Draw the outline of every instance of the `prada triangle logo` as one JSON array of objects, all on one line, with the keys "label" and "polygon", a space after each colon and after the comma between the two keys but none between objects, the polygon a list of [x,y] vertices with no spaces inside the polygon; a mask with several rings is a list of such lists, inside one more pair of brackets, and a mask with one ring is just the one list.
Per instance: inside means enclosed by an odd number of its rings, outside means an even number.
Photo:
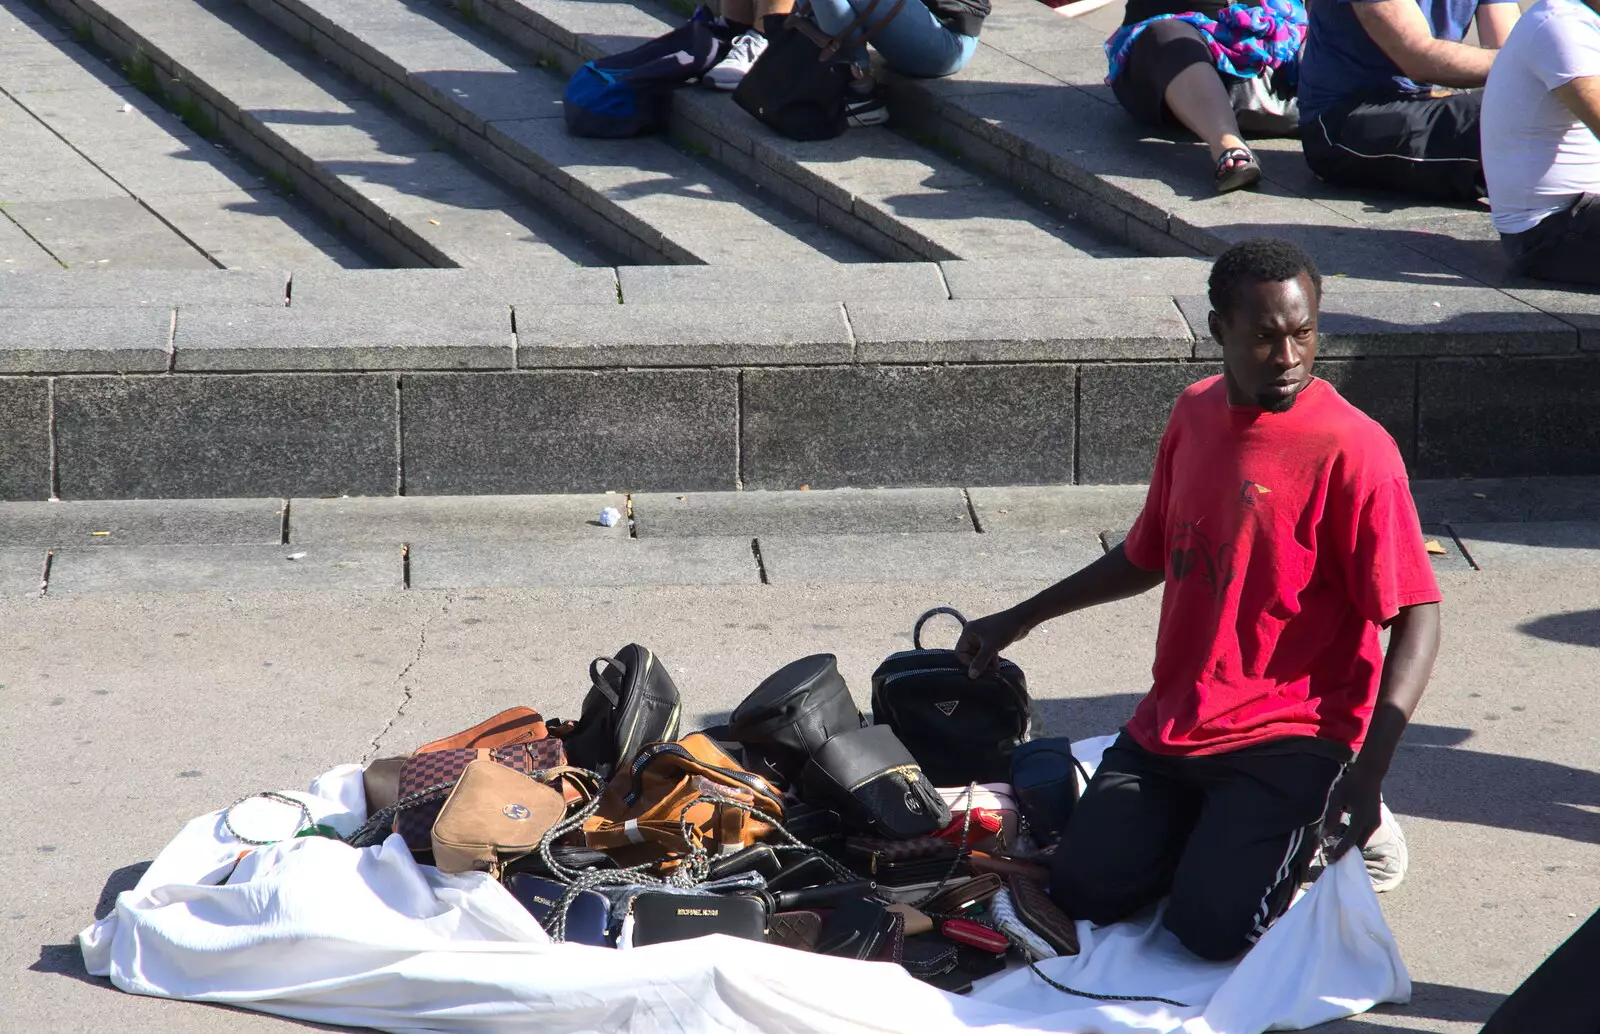
[{"label": "prada triangle logo", "polygon": [[959,704],[959,700],[949,700],[951,701],[937,702],[933,705],[946,717],[950,717],[957,708]]}]

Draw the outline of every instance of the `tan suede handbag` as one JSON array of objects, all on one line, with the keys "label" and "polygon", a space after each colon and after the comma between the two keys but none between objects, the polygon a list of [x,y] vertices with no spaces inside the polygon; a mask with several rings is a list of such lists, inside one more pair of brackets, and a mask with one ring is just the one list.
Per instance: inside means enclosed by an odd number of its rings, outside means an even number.
[{"label": "tan suede handbag", "polygon": [[700,850],[711,856],[744,848],[773,833],[773,826],[751,811],[762,812],[781,822],[784,813],[782,795],[767,780],[743,768],[708,736],[696,732],[676,741],[647,744],[630,766],[615,775],[606,788],[599,810],[583,824],[587,846],[606,852],[623,865],[671,862]]},{"label": "tan suede handbag", "polygon": [[467,765],[432,825],[431,841],[435,864],[441,872],[458,873],[484,870],[498,878],[504,864],[535,851],[543,835],[564,818],[567,806],[561,790],[488,758],[487,751]]}]

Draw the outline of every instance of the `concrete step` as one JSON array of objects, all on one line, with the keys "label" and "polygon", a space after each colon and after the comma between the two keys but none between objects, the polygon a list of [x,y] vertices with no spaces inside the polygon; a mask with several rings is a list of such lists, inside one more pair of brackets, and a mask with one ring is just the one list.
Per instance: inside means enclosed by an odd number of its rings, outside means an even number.
[{"label": "concrete step", "polygon": [[662,139],[594,140],[569,136],[561,115],[562,78],[426,0],[245,0],[246,4],[421,122],[453,145],[639,263],[736,265],[866,259],[870,256],[807,213],[766,197]]},{"label": "concrete step", "polygon": [[606,253],[516,197],[512,191],[486,177],[381,106],[364,99],[362,88],[304,52],[291,38],[231,0],[44,0],[56,13],[92,36],[95,43],[127,64],[136,80],[146,80],[196,124],[209,126],[229,144],[326,213],[388,261],[399,266],[531,267],[605,263]]},{"label": "concrete step", "polygon": [[[1145,502],[1145,486],[1047,486],[770,492],[330,498],[248,498],[57,502],[0,502],[0,598],[122,591],[504,588],[657,584],[827,584],[959,582],[979,574],[990,582],[1048,581],[1084,565],[1120,543]],[[1413,481],[1435,572],[1561,571],[1600,565],[1600,479],[1536,478],[1511,481]],[[597,518],[606,507],[632,516],[608,529]],[[949,636],[953,624],[929,632]]]},{"label": "concrete step", "polygon": [[[887,259],[922,260],[1130,255],[1134,252],[1082,224],[1071,212],[1029,203],[994,176],[976,175],[942,152],[885,129],[856,129],[833,141],[800,143],[780,137],[737,108],[728,94],[693,88],[677,91],[671,136],[746,177]],[[624,50],[682,23],[682,15],[647,0],[441,0],[535,55],[569,72],[583,61]],[[251,0],[269,3],[313,2],[325,7],[344,7],[333,0]]]},{"label": "concrete step", "polygon": [[5,234],[4,259],[21,249],[25,262],[6,262],[7,268],[45,268],[27,260],[23,242],[50,267],[171,269],[182,268],[310,269],[366,266],[368,262],[268,181],[128,83],[121,73],[71,38],[71,32],[18,0],[0,0],[0,133],[7,139],[0,189],[11,231]]}]

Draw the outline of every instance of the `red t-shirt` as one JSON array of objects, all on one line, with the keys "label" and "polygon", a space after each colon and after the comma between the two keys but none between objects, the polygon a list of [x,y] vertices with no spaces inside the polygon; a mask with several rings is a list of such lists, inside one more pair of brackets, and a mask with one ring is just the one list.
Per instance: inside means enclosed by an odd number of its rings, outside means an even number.
[{"label": "red t-shirt", "polygon": [[1170,755],[1218,754],[1289,737],[1319,737],[1337,754],[1358,748],[1366,733],[1383,668],[1378,629],[1406,606],[1440,601],[1402,460],[1392,437],[1324,381],[1313,378],[1286,413],[1229,405],[1220,375],[1191,386],[1177,400],[1162,439],[1144,509],[1125,541],[1126,556],[1137,567],[1166,572],[1151,692],[1140,702],[1126,730],[1148,751]]}]

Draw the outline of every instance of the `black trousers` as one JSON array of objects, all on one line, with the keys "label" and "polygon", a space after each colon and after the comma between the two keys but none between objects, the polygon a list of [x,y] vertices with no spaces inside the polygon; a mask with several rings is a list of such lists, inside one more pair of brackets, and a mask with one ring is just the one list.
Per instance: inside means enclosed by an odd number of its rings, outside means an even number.
[{"label": "black trousers", "polygon": [[1375,102],[1356,100],[1343,102],[1326,109],[1301,127],[1302,148],[1310,168],[1322,179],[1333,184],[1384,189],[1432,200],[1470,203],[1485,195],[1479,132],[1481,91],[1468,91],[1437,97],[1430,96]]},{"label": "black trousers", "polygon": [[1124,733],[1106,752],[1057,847],[1050,893],[1067,915],[1102,925],[1120,920],[1170,894],[1163,923],[1192,953],[1211,960],[1233,959],[1254,943],[1287,907],[1317,847],[1332,789],[1345,767],[1320,741],[1288,740],[1226,754],[1181,758],[1152,755]]},{"label": "black trousers", "polygon": [[1600,911],[1597,911],[1502,1003],[1482,1029],[1481,1034],[1591,1034],[1600,1030],[1600,998],[1595,997],[1593,985],[1596,975],[1600,973]]},{"label": "black trousers", "polygon": [[1514,272],[1537,279],[1578,284],[1600,284],[1600,195],[1583,194],[1567,209],[1551,214],[1530,230],[1516,234],[1503,235],[1502,241],[1512,258]]},{"label": "black trousers", "polygon": [[[1192,24],[1176,19],[1164,19],[1148,26],[1138,37],[1130,49],[1123,72],[1112,82],[1113,94],[1126,111],[1141,123],[1157,127],[1176,127],[1181,125],[1167,106],[1165,100],[1166,91],[1176,77],[1193,65],[1202,65],[1215,70],[1215,61],[1203,36]],[[1217,71],[1226,86],[1235,80]]]}]

